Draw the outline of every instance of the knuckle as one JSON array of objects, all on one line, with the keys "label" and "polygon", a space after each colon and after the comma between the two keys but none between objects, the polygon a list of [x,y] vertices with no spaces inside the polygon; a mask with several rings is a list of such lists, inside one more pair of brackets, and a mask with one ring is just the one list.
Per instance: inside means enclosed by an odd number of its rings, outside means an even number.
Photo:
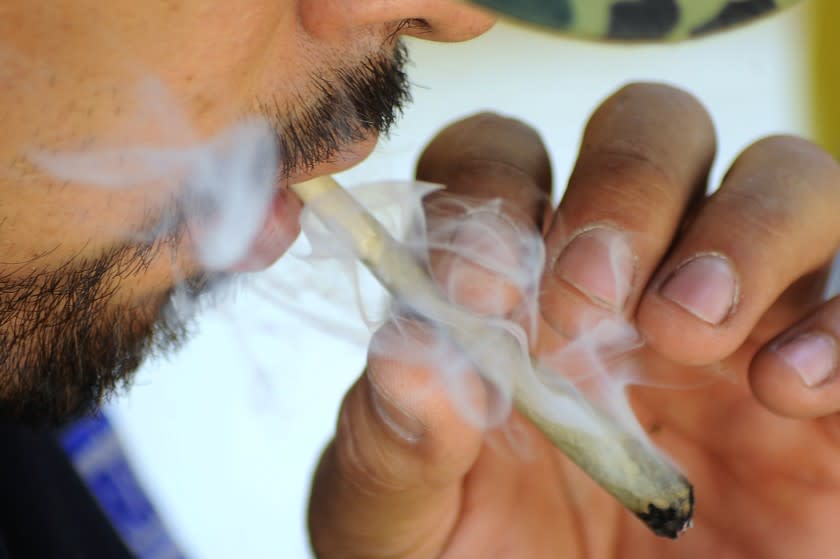
[{"label": "knuckle", "polygon": [[736,175],[747,172],[761,176],[768,176],[768,183],[772,184],[774,176],[787,187],[799,189],[827,184],[834,188],[840,185],[840,165],[830,154],[817,144],[806,139],[793,135],[785,135],[780,134],[765,137],[750,145],[734,162],[730,175]]},{"label": "knuckle", "polygon": [[542,193],[544,198],[551,189],[551,168],[547,152],[540,138],[531,129],[523,130],[501,129],[497,126],[481,126],[455,131],[437,139],[422,155],[417,168],[417,177],[422,180],[441,183],[457,191],[483,194],[487,182],[491,186],[507,181],[515,187],[526,187]]},{"label": "knuckle", "polygon": [[[623,86],[604,103],[603,108],[609,107],[613,104],[640,106],[644,108],[656,107],[658,114],[679,114],[683,116],[691,116],[699,122],[704,122],[710,129],[712,125],[712,120],[708,111],[700,100],[692,94],[685,90],[662,82],[633,82]],[[643,114],[651,111],[642,111]]]},{"label": "knuckle", "polygon": [[665,166],[706,165],[713,153],[716,145],[714,125],[710,114],[701,102],[689,93],[664,84],[636,83],[624,87],[610,97],[599,106],[587,123],[584,138],[600,145],[618,146],[628,151],[650,150]]},{"label": "knuckle", "polygon": [[[754,237],[756,233],[766,238],[779,240],[778,246],[795,246],[797,239],[813,238],[823,243],[834,242],[835,237],[829,229],[835,221],[836,202],[840,202],[840,167],[834,159],[817,145],[796,136],[777,135],[763,138],[749,147],[735,160],[721,187],[712,198],[716,212],[728,215],[727,221],[737,230],[748,232]],[[778,238],[787,236],[789,243]]]},{"label": "knuckle", "polygon": [[499,113],[491,111],[482,111],[469,116],[454,125],[468,126],[491,127],[522,126],[527,127],[522,122],[516,119],[508,117]]},{"label": "knuckle", "polygon": [[540,189],[537,184],[533,175],[516,162],[493,158],[484,157],[477,155],[462,159],[451,170],[449,185],[454,186],[462,185],[471,186],[481,183],[481,189],[476,189],[476,193],[485,198],[493,198],[506,194],[517,193],[517,197],[523,193],[532,193],[532,198],[539,198]]},{"label": "knuckle", "polygon": [[617,90],[614,96],[618,98],[626,96],[648,96],[653,95],[657,96],[668,95],[692,96],[684,90],[663,82],[645,81],[634,81],[624,85]]},{"label": "knuckle", "polygon": [[751,239],[755,239],[756,234],[763,238],[783,240],[792,230],[796,230],[799,221],[798,214],[787,201],[761,190],[741,189],[734,189],[720,192],[718,198],[724,211],[730,215],[732,223],[729,225],[735,230],[739,230]]},{"label": "knuckle", "polygon": [[593,159],[608,172],[615,175],[632,177],[638,175],[645,179],[660,183],[669,183],[673,182],[669,172],[650,154],[628,142],[627,144],[618,144],[606,147],[601,147],[587,153],[587,159]]},{"label": "knuckle", "polygon": [[596,150],[587,154],[586,160],[581,162],[574,171],[572,182],[580,182],[584,190],[597,189],[603,193],[603,197],[610,201],[601,211],[608,211],[612,207],[620,211],[622,220],[634,215],[639,216],[646,216],[661,205],[679,204],[683,197],[683,188],[675,177],[644,152],[632,149],[613,148]]},{"label": "knuckle", "polygon": [[747,148],[746,153],[754,150],[785,151],[800,152],[802,153],[825,154],[825,151],[815,143],[802,137],[791,134],[772,134],[760,139]]},{"label": "knuckle", "polygon": [[519,143],[525,142],[531,144],[542,143],[539,134],[534,128],[520,120],[493,112],[480,112],[453,123],[443,129],[437,137],[437,141],[442,141],[448,144],[451,142],[452,154],[469,153],[474,150],[496,145],[506,145],[510,143],[508,138],[512,133]]}]

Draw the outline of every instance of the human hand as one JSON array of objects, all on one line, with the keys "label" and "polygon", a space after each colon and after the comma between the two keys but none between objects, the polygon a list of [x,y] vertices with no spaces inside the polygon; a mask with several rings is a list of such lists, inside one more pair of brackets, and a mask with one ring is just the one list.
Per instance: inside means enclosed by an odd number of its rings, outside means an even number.
[{"label": "human hand", "polygon": [[[840,513],[840,437],[840,382],[835,381],[836,341],[840,333],[840,301],[820,301],[827,267],[840,239],[840,221],[833,216],[840,203],[840,171],[834,161],[815,146],[793,137],[774,137],[757,142],[738,157],[716,195],[705,196],[706,177],[714,154],[714,131],[706,111],[687,94],[661,85],[639,84],[622,89],[601,106],[588,124],[578,162],[560,207],[550,215],[542,202],[551,182],[545,150],[535,133],[515,122],[484,114],[453,125],[431,142],[418,167],[418,179],[448,184],[447,192],[476,197],[499,197],[544,228],[548,263],[542,286],[541,311],[547,324],[544,338],[580,335],[582,320],[623,316],[633,324],[647,343],[632,356],[641,370],[677,385],[712,367],[728,374],[680,391],[638,387],[630,390],[634,409],[654,442],[673,456],[696,487],[695,527],[675,542],[657,538],[594,484],[515,411],[509,422],[529,441],[528,459],[504,450],[498,433],[484,433],[461,418],[433,370],[372,353],[367,370],[344,399],[335,439],[325,452],[313,485],[309,523],[315,553],[321,558],[466,558],[749,557],[832,556],[836,547],[833,518]],[[464,289],[458,301],[486,312],[505,314],[515,306],[515,295],[501,309],[482,306],[484,290]],[[471,285],[492,285],[496,279],[474,266]],[[399,343],[388,325],[376,337]]]}]

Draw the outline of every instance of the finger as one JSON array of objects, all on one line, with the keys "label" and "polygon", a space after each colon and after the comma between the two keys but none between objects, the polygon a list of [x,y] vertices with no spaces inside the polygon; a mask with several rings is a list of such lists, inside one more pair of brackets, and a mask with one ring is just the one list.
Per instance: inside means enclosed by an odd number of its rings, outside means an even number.
[{"label": "finger", "polygon": [[631,313],[648,279],[667,250],[691,201],[703,193],[715,149],[714,129],[707,112],[693,97],[682,91],[661,84],[634,84],[623,88],[603,103],[590,119],[585,131],[579,156],[564,196],[547,237],[548,265],[543,285],[542,307],[545,318],[559,332],[571,336],[590,321],[618,312]]},{"label": "finger", "polygon": [[428,196],[424,202],[428,223],[432,267],[434,275],[446,288],[451,298],[488,314],[506,315],[520,304],[523,291],[536,290],[537,278],[543,263],[543,248],[540,228],[550,203],[551,177],[549,158],[540,137],[533,129],[518,121],[487,113],[482,113],[455,123],[441,132],[424,151],[418,163],[417,179],[446,185],[446,189]]},{"label": "finger", "polygon": [[750,341],[760,346],[780,335],[793,324],[801,320],[816,310],[824,301],[831,267],[828,263],[816,271],[805,275],[788,287],[761,318],[750,334]]},{"label": "finger", "polygon": [[[309,509],[309,524],[312,543],[318,557],[366,558],[387,557],[437,557],[448,536],[460,503],[462,478],[478,457],[483,433],[468,424],[454,407],[441,382],[439,372],[419,357],[445,351],[428,331],[416,324],[398,329],[392,324],[377,332],[372,348],[387,347],[387,351],[372,351],[367,371],[349,392],[342,406],[336,437],[326,451],[315,476]],[[481,405],[481,385],[476,383],[474,393],[477,405]],[[408,352],[399,361],[393,358],[401,351]]]},{"label": "finger", "polygon": [[763,140],[750,147],[736,160],[718,192],[711,196],[685,231],[649,286],[637,313],[637,324],[650,345],[665,356],[677,362],[700,365],[718,361],[735,352],[753,331],[759,321],[786,290],[800,278],[817,271],[828,262],[840,242],[840,223],[837,219],[837,209],[840,205],[840,168],[832,158],[813,144],[797,138],[780,136]]},{"label": "finger", "polygon": [[840,412],[840,381],[837,377],[838,357],[838,341],[840,337],[840,298],[835,297],[799,323],[766,346],[756,355],[750,367],[749,378],[753,392],[757,399],[769,409],[781,415],[794,418],[817,418]]},{"label": "finger", "polygon": [[543,205],[550,199],[552,181],[550,163],[546,148],[537,132],[522,122],[491,113],[480,113],[452,124],[440,132],[424,150],[418,162],[416,173],[417,179],[445,185],[447,194],[485,199],[502,198],[535,220],[542,218]]}]

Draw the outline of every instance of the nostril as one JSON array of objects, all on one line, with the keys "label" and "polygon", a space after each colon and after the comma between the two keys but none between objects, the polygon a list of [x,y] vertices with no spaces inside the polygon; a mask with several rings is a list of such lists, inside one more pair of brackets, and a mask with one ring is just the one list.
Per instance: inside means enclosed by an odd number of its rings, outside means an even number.
[{"label": "nostril", "polygon": [[322,40],[340,42],[357,35],[360,30],[373,31],[392,41],[401,35],[415,36],[427,40],[446,42],[464,41],[476,37],[489,29],[496,19],[487,12],[471,6],[465,2],[448,0],[298,0],[301,23],[305,30],[312,36]]},{"label": "nostril", "polygon": [[399,21],[393,31],[389,34],[388,39],[393,40],[402,35],[418,36],[432,32],[432,26],[427,20],[420,18],[407,18]]}]

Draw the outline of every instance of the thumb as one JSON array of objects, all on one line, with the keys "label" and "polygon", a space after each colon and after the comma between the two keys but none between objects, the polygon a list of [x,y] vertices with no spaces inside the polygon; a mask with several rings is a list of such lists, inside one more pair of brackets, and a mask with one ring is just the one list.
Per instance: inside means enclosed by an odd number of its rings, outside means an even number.
[{"label": "thumb", "polygon": [[[393,355],[406,355],[406,349],[398,346],[410,344],[409,355],[422,355],[426,349],[440,355],[439,342],[424,325],[400,323],[387,325],[376,334],[372,347],[385,349],[371,353],[367,369],[346,396],[340,413],[335,437],[323,455],[315,476],[309,507],[309,530],[313,548],[318,558],[433,558],[439,556],[456,524],[461,504],[462,479],[477,459],[482,442],[482,432],[465,421],[447,394],[440,373],[422,359],[394,360]],[[474,393],[481,395],[480,383],[476,383]]]}]

